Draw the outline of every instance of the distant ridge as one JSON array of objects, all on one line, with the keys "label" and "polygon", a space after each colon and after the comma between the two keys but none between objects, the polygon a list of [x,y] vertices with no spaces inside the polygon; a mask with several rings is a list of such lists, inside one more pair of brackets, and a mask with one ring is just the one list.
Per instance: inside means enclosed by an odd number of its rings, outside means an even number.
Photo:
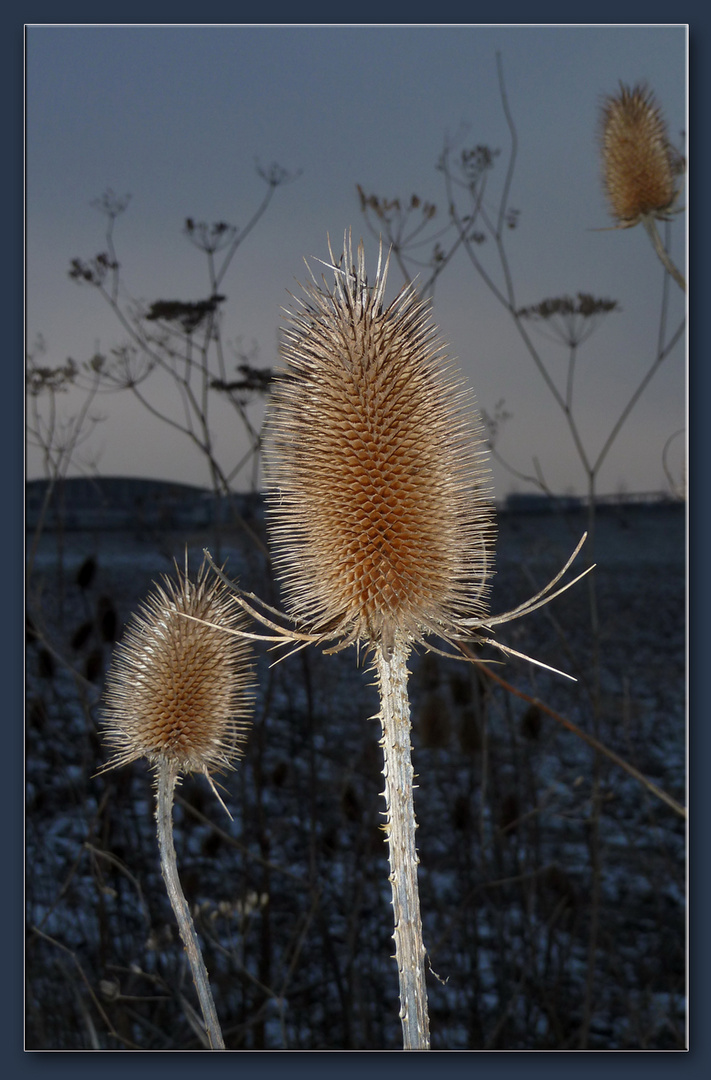
[{"label": "distant ridge", "polygon": [[[65,529],[166,529],[203,528],[214,524],[216,519],[226,520],[236,512],[243,517],[260,516],[263,497],[258,493],[234,493],[217,506],[214,493],[208,489],[175,481],[125,476],[102,476],[98,477],[71,477],[57,483],[44,510],[43,528],[54,530],[60,526]],[[551,496],[539,493],[511,493],[496,505],[498,513],[523,514],[571,513],[584,510],[587,504],[585,497],[571,495]],[[597,502],[601,508],[628,505],[684,505],[683,500],[663,492],[625,493],[598,495]],[[48,481],[37,479],[26,482],[26,530],[34,530],[39,523],[47,497]]]},{"label": "distant ridge", "polygon": [[28,481],[26,487],[25,519],[27,530],[35,530],[44,512],[43,528],[51,530],[61,527],[68,530],[101,529],[189,529],[206,527],[215,523],[217,517],[224,520],[236,510],[241,516],[253,516],[262,503],[259,494],[235,493],[217,502],[211,490],[184,483],[156,479],[121,476],[68,478],[56,484],[48,497],[48,481],[43,479]]},{"label": "distant ridge", "polygon": [[[510,493],[497,507],[499,511],[518,513],[539,513],[573,511],[585,509],[588,504],[587,497],[567,494],[558,496],[539,493]],[[601,507],[610,506],[635,505],[676,504],[683,505],[685,500],[668,492],[656,491],[654,492],[624,492],[596,495],[596,504]]]}]

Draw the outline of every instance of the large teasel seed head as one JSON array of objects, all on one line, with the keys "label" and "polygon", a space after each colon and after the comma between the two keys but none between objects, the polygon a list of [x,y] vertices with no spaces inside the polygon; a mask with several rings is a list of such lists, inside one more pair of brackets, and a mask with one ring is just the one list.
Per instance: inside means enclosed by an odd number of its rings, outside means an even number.
[{"label": "large teasel seed head", "polygon": [[290,615],[303,627],[327,639],[381,645],[389,653],[396,638],[420,642],[428,633],[445,637],[458,632],[460,618],[485,618],[492,567],[494,532],[485,449],[472,396],[447,361],[427,304],[409,284],[386,309],[383,301],[388,267],[380,257],[374,284],[367,283],[362,242],[354,266],[349,235],[338,263],[328,245],[335,282],[333,290],[312,278],[281,339],[283,367],[275,379],[268,408],[265,468],[272,547]]},{"label": "large teasel seed head", "polygon": [[165,576],[129,622],[124,638],[114,651],[107,679],[103,720],[106,743],[112,753],[105,769],[115,768],[145,756],[154,767],[167,763],[178,773],[222,771],[234,767],[246,740],[252,693],[249,643],[230,632],[244,627],[244,616],[231,594],[203,563],[195,583],[177,569],[177,581]]},{"label": "large teasel seed head", "polygon": [[648,216],[664,218],[672,208],[678,194],[677,177],[682,167],[681,158],[670,143],[663,115],[651,91],[642,84],[630,88],[621,83],[619,93],[604,99],[601,118],[601,137],[605,187],[612,214],[621,227],[632,227]]}]

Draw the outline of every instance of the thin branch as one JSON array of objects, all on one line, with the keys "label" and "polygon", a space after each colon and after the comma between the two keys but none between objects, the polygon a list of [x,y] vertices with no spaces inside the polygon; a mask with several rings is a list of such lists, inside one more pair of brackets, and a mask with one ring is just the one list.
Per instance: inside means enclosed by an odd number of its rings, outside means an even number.
[{"label": "thin branch", "polygon": [[681,817],[687,820],[687,810],[675,799],[651,781],[632,765],[592,736],[585,732],[572,722],[552,709],[539,699],[518,689],[497,674],[464,643],[460,643],[459,647],[465,656],[474,662],[490,679],[508,692],[539,709],[589,745],[596,751],[603,754],[634,778]]}]

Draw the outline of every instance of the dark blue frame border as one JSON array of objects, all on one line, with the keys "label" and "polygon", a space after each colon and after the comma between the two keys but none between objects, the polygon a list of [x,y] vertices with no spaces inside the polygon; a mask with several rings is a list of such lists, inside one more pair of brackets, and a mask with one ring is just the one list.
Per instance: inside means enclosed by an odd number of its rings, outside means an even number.
[{"label": "dark blue frame border", "polygon": [[[5,556],[2,661],[6,671],[3,719],[7,766],[2,786],[6,888],[0,895],[0,912],[6,935],[0,1006],[3,1054],[10,1076],[58,1076],[131,1075],[132,1080],[155,1080],[165,1075],[194,1075],[196,1063],[175,1054],[133,1054],[130,1062],[120,1053],[105,1054],[99,1066],[93,1053],[25,1053],[23,1049],[23,954],[22,950],[23,814],[23,594],[20,562],[24,560],[23,494],[24,470],[23,296],[23,78],[24,22],[96,23],[97,5],[71,2],[60,9],[46,2],[24,5],[3,15],[1,81],[10,164],[0,174],[8,212],[1,287],[10,315],[0,403],[0,459],[4,464],[6,518],[0,536]],[[691,326],[689,377],[690,427],[689,633],[690,663],[690,894],[690,1039],[690,1052],[528,1053],[483,1053],[455,1052],[408,1056],[396,1053],[244,1053],[239,1061],[215,1060],[205,1067],[214,1075],[274,1077],[358,1075],[365,1069],[373,1079],[400,1073],[429,1076],[433,1069],[455,1076],[473,1073],[479,1078],[578,1076],[605,1077],[707,1075],[711,1070],[710,938],[706,913],[709,894],[709,779],[711,732],[708,681],[703,668],[708,664],[709,530],[708,481],[711,425],[706,411],[711,405],[711,353],[704,301]],[[639,3],[603,3],[584,8],[550,2],[535,7],[536,23],[620,24],[688,23],[690,28],[691,192],[696,195],[690,249],[690,278],[700,296],[706,296],[704,278],[709,236],[707,201],[709,142],[709,29],[711,17],[695,3],[692,15],[674,5],[651,2],[644,6],[645,23],[639,21]],[[519,1],[492,8],[449,4],[435,12],[444,23],[476,18],[481,22],[531,22],[534,11]],[[349,10],[371,24],[426,20],[433,12],[387,1]],[[167,23],[165,4],[129,2],[118,9],[101,11],[101,22]],[[335,8],[322,0],[299,7],[301,23],[355,22],[334,18]],[[267,4],[268,12],[241,12],[253,22],[293,22],[295,11],[282,2]],[[199,10],[206,22],[234,22],[235,4],[209,3]],[[190,23],[198,12],[178,4],[169,9],[173,20]]]}]

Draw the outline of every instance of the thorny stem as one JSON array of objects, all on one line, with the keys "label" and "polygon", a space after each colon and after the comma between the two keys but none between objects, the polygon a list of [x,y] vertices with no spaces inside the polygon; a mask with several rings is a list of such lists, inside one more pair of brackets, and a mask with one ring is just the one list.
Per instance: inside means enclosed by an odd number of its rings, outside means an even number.
[{"label": "thorny stem", "polygon": [[391,655],[386,655],[381,644],[376,648],[375,660],[381,703],[382,744],[383,750],[387,822],[386,826],[394,918],[394,936],[400,993],[400,1016],[402,1024],[404,1050],[430,1049],[429,1022],[425,977],[425,950],[423,942],[417,876],[418,857],[415,842],[415,825],[410,734],[410,711],[407,690],[409,646],[397,636]]},{"label": "thorny stem", "polygon": [[660,238],[654,218],[650,216],[645,216],[642,221],[645,228],[654,248],[656,254],[669,274],[684,292],[686,292],[686,282],[684,277],[672,261]]},{"label": "thorny stem", "polygon": [[173,839],[172,812],[177,770],[164,758],[157,769],[156,816],[161,869],[169,899],[175,915],[188,958],[204,1021],[210,1048],[224,1051],[225,1047],[200,946],[186,899],[178,876],[176,855]]}]

